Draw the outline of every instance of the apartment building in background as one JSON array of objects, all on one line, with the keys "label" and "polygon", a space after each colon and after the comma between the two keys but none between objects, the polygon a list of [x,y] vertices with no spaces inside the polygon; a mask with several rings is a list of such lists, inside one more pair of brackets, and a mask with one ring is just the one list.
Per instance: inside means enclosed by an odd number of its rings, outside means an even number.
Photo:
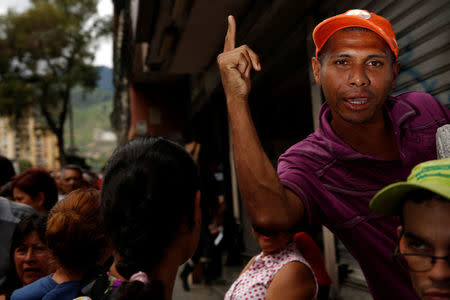
[{"label": "apartment building in background", "polygon": [[33,109],[29,109],[19,121],[15,123],[8,117],[0,117],[0,154],[5,156],[13,162],[17,169],[20,161],[29,161],[33,167],[43,167],[48,169],[59,168],[59,153],[56,136],[47,127],[45,123]]}]

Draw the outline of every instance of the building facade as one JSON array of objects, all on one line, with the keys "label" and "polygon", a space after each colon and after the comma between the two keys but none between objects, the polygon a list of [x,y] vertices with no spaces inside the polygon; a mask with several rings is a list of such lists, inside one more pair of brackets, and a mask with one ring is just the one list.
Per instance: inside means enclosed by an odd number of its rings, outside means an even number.
[{"label": "building facade", "polygon": [[56,136],[47,128],[42,120],[30,109],[21,119],[15,122],[10,118],[6,117],[0,117],[0,154],[5,156],[13,162],[18,169],[19,161],[28,161],[32,166],[39,167],[43,167],[49,169],[59,168],[59,154]]}]

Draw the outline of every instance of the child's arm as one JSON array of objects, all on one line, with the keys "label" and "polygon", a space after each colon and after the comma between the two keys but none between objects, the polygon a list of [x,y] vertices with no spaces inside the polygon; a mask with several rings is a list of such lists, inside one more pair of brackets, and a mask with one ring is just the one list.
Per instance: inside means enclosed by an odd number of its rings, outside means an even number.
[{"label": "child's arm", "polygon": [[296,261],[287,264],[280,269],[275,275],[273,280],[269,285],[266,296],[266,300],[282,299],[285,300],[301,300],[312,300],[316,292],[316,285],[312,271],[304,264]]}]

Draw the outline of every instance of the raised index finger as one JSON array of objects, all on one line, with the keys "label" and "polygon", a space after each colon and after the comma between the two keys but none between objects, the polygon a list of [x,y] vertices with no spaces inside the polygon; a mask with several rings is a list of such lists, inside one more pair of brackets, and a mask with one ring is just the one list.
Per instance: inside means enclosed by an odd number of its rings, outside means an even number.
[{"label": "raised index finger", "polygon": [[235,47],[236,26],[236,23],[234,18],[231,14],[229,17],[228,15],[228,28],[227,33],[225,39],[224,48],[224,52],[230,51],[234,49]]}]

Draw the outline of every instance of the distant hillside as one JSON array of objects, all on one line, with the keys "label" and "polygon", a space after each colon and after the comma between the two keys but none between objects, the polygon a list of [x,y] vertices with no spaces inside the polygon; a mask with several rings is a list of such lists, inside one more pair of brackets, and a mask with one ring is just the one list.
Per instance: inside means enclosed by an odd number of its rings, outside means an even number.
[{"label": "distant hillside", "polygon": [[107,91],[112,92],[114,91],[113,80],[113,71],[112,69],[107,67],[102,66],[97,68],[100,76],[99,80],[97,84],[97,88]]},{"label": "distant hillside", "polygon": [[97,88],[90,92],[88,92],[78,87],[73,90],[71,95],[72,103],[74,107],[94,105],[100,103],[109,102],[112,98],[114,90],[112,79],[113,74],[112,69],[105,67],[98,67],[99,79],[97,83]]},{"label": "distant hillside", "polygon": [[[75,146],[78,150],[77,155],[87,158],[87,163],[93,167],[101,167],[108,158],[113,150],[116,146],[116,142],[112,141],[105,141],[98,138],[103,133],[112,132],[111,126],[109,118],[113,105],[113,94],[114,90],[112,80],[112,69],[105,67],[98,67],[99,77],[97,88],[90,92],[86,92],[80,88],[75,88],[72,92],[71,97],[74,114],[74,134]],[[66,146],[69,147],[70,139],[69,123],[67,118],[65,126],[65,136]]]},{"label": "distant hillside", "polygon": [[80,88],[74,88],[71,94],[71,98],[73,106],[75,107],[96,105],[97,104],[111,101],[113,96],[113,92],[103,90],[98,88],[90,92],[85,91]]},{"label": "distant hillside", "polygon": [[[111,133],[112,131],[109,117],[112,110],[112,101],[100,103],[85,106],[74,107],[74,132],[75,146],[78,150],[77,154],[83,157],[87,158],[87,163],[93,167],[102,167],[111,154],[114,148],[117,146],[114,140],[106,141],[101,139],[100,136],[104,133]],[[66,126],[65,139],[66,137],[66,145],[69,146],[70,139],[68,126]]]}]

